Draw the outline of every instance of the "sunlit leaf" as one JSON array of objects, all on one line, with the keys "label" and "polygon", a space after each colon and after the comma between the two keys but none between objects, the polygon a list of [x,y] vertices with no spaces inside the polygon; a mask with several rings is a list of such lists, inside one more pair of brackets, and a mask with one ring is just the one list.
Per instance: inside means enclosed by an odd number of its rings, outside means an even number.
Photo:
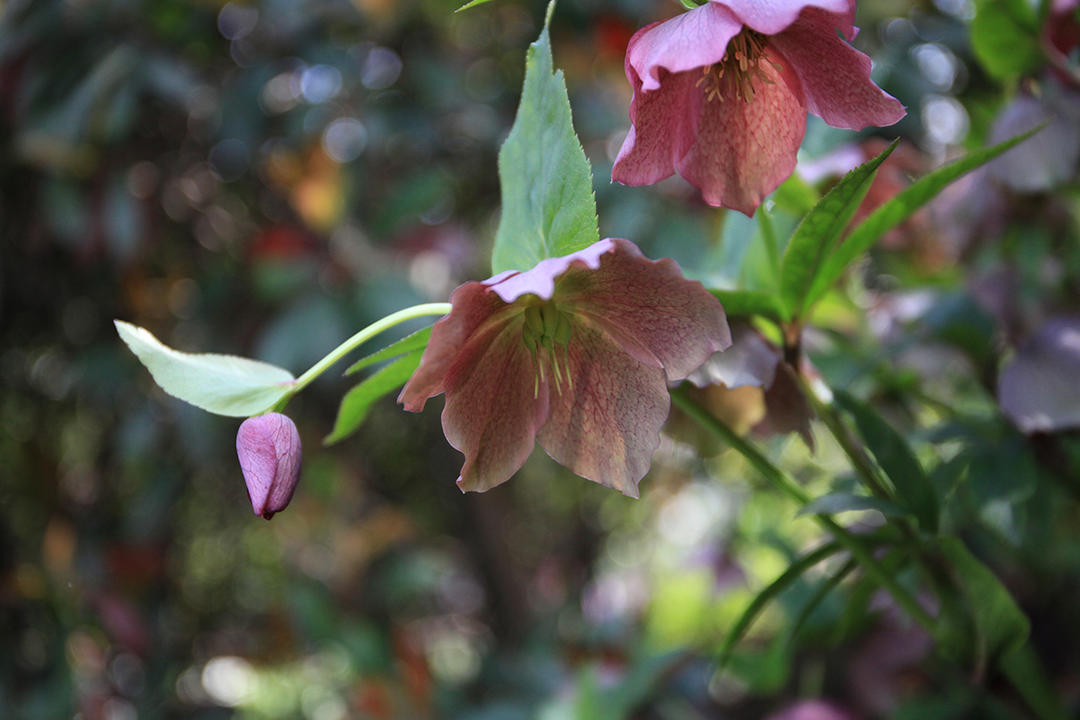
[{"label": "sunlit leaf", "polygon": [[983,165],[1039,131],[1041,127],[997,145],[971,152],[959,159],[922,177],[875,210],[870,216],[855,228],[827,259],[821,269],[816,274],[803,302],[803,307],[807,308],[819,299],[837,280],[849,264],[864,253],[888,231],[905,220],[937,195],[945,186],[969,172]]},{"label": "sunlit leaf", "polygon": [[270,364],[236,356],[217,354],[194,354],[178,351],[163,344],[146,329],[118,320],[114,323],[120,336],[130,349],[149,370],[157,384],[167,393],[206,411],[224,416],[245,417],[258,414],[270,408],[291,389],[294,378],[287,370]]},{"label": "sunlit leaf", "polygon": [[977,59],[988,73],[998,79],[1006,79],[1018,76],[1039,68],[1044,62],[1039,39],[1039,25],[1034,4],[1025,0],[975,0],[975,15],[970,24],[971,44]]},{"label": "sunlit leaf", "polygon": [[756,315],[761,315],[770,319],[779,320],[784,317],[784,312],[776,295],[765,291],[751,290],[712,290],[713,294],[719,299],[728,317],[740,317]]},{"label": "sunlit leaf", "polygon": [[781,268],[781,297],[783,305],[798,318],[808,306],[808,293],[868,191],[880,166],[896,147],[898,139],[872,160],[851,170],[814,206],[797,227],[784,253]]},{"label": "sunlit leaf", "polygon": [[528,49],[522,95],[513,128],[500,150],[498,161],[502,204],[501,217],[493,250],[492,265],[494,274],[509,270],[527,270],[546,258],[559,257],[582,249],[600,240],[590,164],[574,131],[570,106],[562,71],[554,71],[548,27],[555,7],[553,0],[548,6],[544,27],[538,39]]}]

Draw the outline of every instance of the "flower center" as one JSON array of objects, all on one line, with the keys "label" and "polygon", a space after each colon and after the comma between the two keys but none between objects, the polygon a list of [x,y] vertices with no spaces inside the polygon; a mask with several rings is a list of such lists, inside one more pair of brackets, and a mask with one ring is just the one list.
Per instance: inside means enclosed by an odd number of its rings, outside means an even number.
[{"label": "flower center", "polygon": [[775,84],[760,65],[763,60],[770,62],[779,73],[781,66],[763,57],[767,42],[765,36],[755,31],[744,28],[741,32],[729,41],[724,55],[720,62],[703,68],[703,76],[697,81],[696,86],[703,86],[706,100],[710,102],[716,100],[722,102],[728,97],[734,97],[750,103],[756,95],[755,81],[759,80],[767,84]]},{"label": "flower center", "polygon": [[571,335],[571,325],[569,313],[560,309],[553,302],[546,302],[538,305],[531,305],[525,309],[522,337],[524,343],[532,355],[535,369],[534,384],[534,398],[538,396],[539,384],[546,381],[545,366],[549,367],[551,374],[554,378],[557,392],[561,394],[564,379],[568,388],[572,387],[568,346]]}]

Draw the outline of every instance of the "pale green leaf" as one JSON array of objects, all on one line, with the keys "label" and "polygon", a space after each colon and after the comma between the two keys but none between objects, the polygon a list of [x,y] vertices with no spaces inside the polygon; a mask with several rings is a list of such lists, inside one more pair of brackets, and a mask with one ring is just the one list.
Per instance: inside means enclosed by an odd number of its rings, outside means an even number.
[{"label": "pale green leaf", "polygon": [[492,258],[493,274],[509,270],[528,270],[544,259],[566,255],[584,248],[600,240],[590,164],[574,131],[569,101],[562,71],[554,71],[548,27],[555,5],[553,0],[548,6],[544,29],[528,50],[522,96],[514,124],[500,151],[498,161],[502,207]]},{"label": "pale green leaf", "polygon": [[292,388],[294,376],[285,369],[266,363],[236,356],[216,354],[194,354],[178,351],[163,344],[146,329],[118,320],[114,323],[120,336],[130,349],[149,370],[155,381],[166,393],[209,412],[225,416],[245,417],[261,413],[269,409]]}]

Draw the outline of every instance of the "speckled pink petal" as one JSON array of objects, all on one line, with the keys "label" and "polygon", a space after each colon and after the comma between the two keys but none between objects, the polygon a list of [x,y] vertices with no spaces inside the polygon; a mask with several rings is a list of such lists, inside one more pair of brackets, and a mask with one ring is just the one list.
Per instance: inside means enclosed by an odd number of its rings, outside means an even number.
[{"label": "speckled pink petal", "polygon": [[742,25],[723,4],[707,3],[699,7],[661,22],[653,23],[639,30],[629,41],[625,61],[625,69],[631,84],[636,86],[632,71],[640,78],[643,89],[648,92],[660,87],[666,73],[676,73],[701,68],[719,62],[725,54],[728,41],[742,29]]},{"label": "speckled pink petal", "polygon": [[763,34],[774,35],[783,31],[797,21],[804,9],[819,8],[836,16],[837,26],[847,37],[852,38],[855,32],[852,27],[855,5],[854,0],[711,0],[711,4],[720,5],[731,11],[738,21]]},{"label": "speckled pink petal", "polygon": [[506,309],[505,303],[489,291],[483,282],[468,282],[458,287],[451,295],[452,311],[434,324],[431,337],[417,370],[403,388],[398,398],[408,412],[422,412],[427,399],[445,391],[444,379],[468,339],[486,323],[499,322],[498,314]]},{"label": "speckled pink petal", "polygon": [[492,327],[474,335],[464,346],[445,379],[446,402],[442,416],[443,429],[448,442],[466,456],[458,482],[462,491],[485,491],[509,479],[525,462],[533,448],[537,432],[547,417],[548,388],[542,383],[534,385],[535,372],[533,360],[522,339],[523,318],[519,315],[499,327]]},{"label": "speckled pink petal", "polygon": [[236,436],[236,450],[254,513],[268,519],[285,508],[291,500],[299,478],[302,459],[301,443],[296,426],[291,419],[281,413],[269,413],[264,415],[248,418],[241,424]]},{"label": "speckled pink petal", "polygon": [[530,294],[545,300],[551,299],[555,289],[555,279],[564,273],[572,266],[584,269],[597,269],[600,265],[600,258],[615,248],[610,240],[601,240],[582,250],[564,256],[542,260],[531,269],[525,272],[512,272],[500,274],[484,282],[504,303],[511,303],[524,296]]},{"label": "speckled pink petal", "polygon": [[702,77],[700,72],[691,71],[666,76],[661,88],[645,93],[637,82],[630,108],[631,127],[623,143],[612,169],[612,180],[627,185],[649,185],[673,175],[675,162],[694,142],[694,118],[702,91],[694,84]]},{"label": "speckled pink petal", "polygon": [[638,483],[649,469],[651,458],[660,441],[659,431],[669,412],[669,397],[662,369],[641,363],[629,355],[601,330],[584,323],[575,321],[568,350],[572,387],[563,386],[559,393],[553,384],[549,386],[550,408],[547,421],[540,430],[537,440],[550,456],[580,476],[619,491],[630,497],[638,497]]},{"label": "speckled pink petal", "polygon": [[612,239],[616,250],[602,257],[599,269],[593,272],[571,270],[559,279],[558,300],[561,305],[602,328],[615,343],[640,362],[663,368],[669,381],[682,380],[697,368],[714,352],[731,346],[731,336],[724,311],[719,301],[698,282],[684,278],[678,264],[669,258],[656,261],[645,258],[635,244],[625,239]]},{"label": "speckled pink petal", "polygon": [[869,57],[855,49],[836,34],[836,17],[828,13],[812,8],[806,11],[798,21],[782,33],[769,39],[770,45],[788,61],[801,82],[805,93],[807,107],[833,127],[858,130],[868,126],[887,126],[898,122],[906,113],[903,105],[874,84],[870,77],[871,61]]},{"label": "speckled pink petal", "polygon": [[[794,171],[796,155],[805,132],[806,107],[799,81],[784,61],[767,50],[759,65],[772,82],[755,81],[756,95],[749,103],[734,97],[709,101],[700,96],[695,142],[675,164],[679,174],[702,191],[703,198],[709,205],[729,207],[751,216],[765,197]],[[779,72],[772,62],[779,64]]]}]

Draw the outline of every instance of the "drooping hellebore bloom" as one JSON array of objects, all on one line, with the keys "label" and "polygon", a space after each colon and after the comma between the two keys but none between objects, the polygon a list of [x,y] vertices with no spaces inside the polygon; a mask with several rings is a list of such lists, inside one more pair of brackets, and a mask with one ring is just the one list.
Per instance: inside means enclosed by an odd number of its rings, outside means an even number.
[{"label": "drooping hellebore bloom", "polygon": [[448,442],[466,456],[457,485],[464,491],[485,491],[509,479],[523,465],[537,441],[554,459],[581,476],[634,497],[660,440],[659,431],[669,412],[668,382],[684,379],[712,353],[731,344],[724,308],[701,284],[685,279],[674,260],[647,260],[631,241],[607,238],[571,255],[543,260],[527,272],[507,271],[482,282],[467,282],[451,294],[452,312],[435,324],[421,363],[398,397],[407,411],[420,412],[428,398],[446,393],[442,425]]},{"label": "drooping hellebore bloom", "polygon": [[269,520],[274,514],[283,510],[289,504],[298,482],[302,459],[301,441],[295,424],[289,417],[279,413],[269,413],[264,415],[248,418],[241,425],[237,432],[236,445],[237,453],[254,513]]},{"label": "drooping hellebore bloom", "polygon": [[831,126],[856,130],[871,125],[892,125],[905,115],[904,107],[870,80],[871,60],[849,44],[857,32],[853,24],[855,0],[712,0],[675,18],[645,26],[630,39],[624,68],[634,91],[630,112],[632,126],[614,164],[612,180],[629,185],[653,184],[676,172],[700,190],[708,205],[730,207],[752,216],[762,199],[792,173],[804,134],[807,111],[815,113]]}]

